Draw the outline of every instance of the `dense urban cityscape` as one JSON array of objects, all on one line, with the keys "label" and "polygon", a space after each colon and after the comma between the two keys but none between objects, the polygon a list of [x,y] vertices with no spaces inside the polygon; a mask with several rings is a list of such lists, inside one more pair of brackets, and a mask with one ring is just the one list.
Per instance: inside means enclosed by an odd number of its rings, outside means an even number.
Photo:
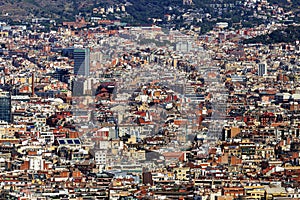
[{"label": "dense urban cityscape", "polygon": [[[200,1],[187,0],[162,2],[163,17],[153,14],[159,5],[153,0],[137,4],[131,1],[113,1],[109,4],[92,5],[89,0],[84,1],[87,5],[80,5],[74,19],[68,21],[71,10],[59,18],[60,6],[52,15],[35,7],[31,11],[36,13],[22,19],[21,10],[13,11],[14,6],[37,2],[21,0],[0,2],[0,154],[0,199],[37,200],[60,199],[182,199],[205,200],[273,200],[300,199],[300,45],[299,4],[295,1],[287,1],[287,5],[272,0],[220,1],[203,1],[203,7],[199,7]],[[153,6],[153,11],[147,11],[149,4]],[[297,5],[296,10],[290,5]]]}]

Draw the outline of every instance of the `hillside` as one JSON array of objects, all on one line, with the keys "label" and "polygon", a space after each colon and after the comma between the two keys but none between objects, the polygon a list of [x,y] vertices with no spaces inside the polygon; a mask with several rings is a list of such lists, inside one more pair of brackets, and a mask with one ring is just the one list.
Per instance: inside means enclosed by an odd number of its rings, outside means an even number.
[{"label": "hillside", "polygon": [[[264,23],[270,23],[279,19],[273,19],[273,10],[264,7],[258,14],[256,8],[251,5],[246,6],[242,1],[232,0],[193,0],[192,5],[183,5],[183,0],[94,0],[0,0],[0,20],[10,20],[18,22],[23,21],[27,21],[36,17],[42,17],[54,19],[59,23],[63,21],[70,21],[75,19],[75,15],[80,14],[88,19],[93,16],[105,19],[119,19],[123,22],[133,25],[150,24],[154,23],[168,27],[174,27],[178,29],[182,28],[187,30],[191,27],[200,27],[202,33],[212,29],[217,22],[228,22],[230,27],[252,27]],[[288,4],[286,0],[277,1],[273,0],[267,1],[273,5],[280,5],[287,11],[292,10],[294,14],[293,21],[300,21],[300,13],[298,7],[300,1],[292,0]],[[111,5],[117,6],[121,4],[126,6],[126,12],[121,14],[111,13],[93,13],[93,9],[103,8],[107,9]],[[169,17],[168,21],[166,16]]]},{"label": "hillside", "polygon": [[292,26],[292,25],[280,30],[276,30],[269,34],[263,35],[262,35],[249,39],[243,41],[244,44],[253,44],[257,43],[266,44],[285,43],[293,43],[297,41],[299,41],[300,35],[300,27],[298,26]]},{"label": "hillside", "polygon": [[[166,14],[178,13],[178,9],[180,10],[183,6],[182,0],[163,0],[165,1],[157,0],[100,0],[102,1],[96,0],[1,0],[0,5],[0,16],[3,20],[9,18],[15,21],[19,20],[23,20],[30,19],[34,17],[47,17],[64,20],[69,19],[74,19],[74,16],[80,12],[86,15],[91,14],[92,8],[105,5],[117,3],[128,3],[127,9],[128,13],[133,17],[135,21],[142,23],[147,22],[149,18],[162,18]],[[212,3],[210,0],[193,0],[194,3],[191,7],[194,9],[201,9],[200,11],[210,12],[211,8],[210,4]],[[217,0],[213,3],[232,3],[238,2],[233,0]],[[177,9],[170,10],[170,7]],[[187,8],[190,6],[186,6]]]},{"label": "hillside", "polygon": [[57,19],[65,20],[69,20],[73,19],[75,15],[79,13],[82,10],[89,9],[93,7],[95,2],[94,0],[83,0],[85,1],[79,0],[1,0],[0,5],[1,19],[10,19],[14,21],[22,20],[26,20],[30,19],[34,17],[47,17]]}]

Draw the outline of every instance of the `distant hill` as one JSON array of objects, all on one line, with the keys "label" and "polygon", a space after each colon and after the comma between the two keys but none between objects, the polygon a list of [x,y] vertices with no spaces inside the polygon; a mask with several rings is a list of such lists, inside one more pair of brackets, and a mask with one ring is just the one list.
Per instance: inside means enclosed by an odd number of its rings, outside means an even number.
[{"label": "distant hill", "polygon": [[[183,0],[99,0],[32,0],[0,0],[0,19],[9,18],[15,21],[18,20],[23,20],[30,19],[35,16],[36,17],[46,17],[53,18],[61,20],[74,19],[75,15],[80,12],[84,14],[91,13],[93,7],[117,3],[126,3],[130,5],[127,8],[128,13],[138,22],[143,23],[147,22],[149,17],[154,18],[163,18],[164,14],[170,13],[170,6],[179,8],[183,6]],[[205,8],[209,8],[208,4],[212,2],[211,0],[193,0],[194,4],[193,7]],[[219,2],[225,3],[228,2],[236,2],[233,0],[217,0],[213,2]],[[172,11],[176,12],[175,10]]]},{"label": "distant hill", "polygon": [[[214,26],[216,22],[225,21],[229,23],[229,25],[255,26],[262,23],[266,23],[267,21],[263,19],[254,19],[250,17],[254,14],[254,9],[247,9],[243,8],[243,1],[235,0],[193,0],[193,5],[183,5],[183,0],[0,0],[0,21],[9,19],[13,21],[24,21],[37,17],[42,17],[54,19],[59,22],[66,21],[73,21],[78,14],[89,17],[93,15],[92,12],[93,8],[104,7],[108,5],[113,5],[121,3],[126,4],[126,10],[129,15],[122,16],[118,18],[131,25],[137,24],[151,24],[155,18],[165,20],[161,23],[170,27],[174,27],[179,28],[184,27],[188,29],[190,25],[197,27],[201,27],[202,32],[209,30]],[[282,5],[286,10],[290,9],[296,12],[296,16],[300,12],[298,8],[300,5],[300,0],[290,0],[291,3],[287,3],[287,0],[268,0],[269,3]],[[167,14],[173,16],[172,21],[166,21],[165,16]],[[114,16],[108,14],[107,19],[114,19]],[[300,22],[300,17],[297,17]]]},{"label": "distant hill", "polygon": [[69,20],[74,19],[75,15],[79,13],[82,10],[89,9],[93,7],[96,1],[94,0],[0,0],[0,18],[5,19],[9,18],[15,21],[22,20],[30,19],[34,17],[47,17],[57,19],[65,20]]},{"label": "distant hill", "polygon": [[126,1],[120,0],[57,0],[0,0],[0,19],[10,18],[14,21],[30,19],[34,17],[47,17],[62,20],[69,20],[74,19],[75,15],[79,14],[80,11],[83,14],[91,13],[92,9],[97,6],[106,5],[117,3],[122,3],[129,2],[130,6],[128,12],[138,21],[145,22],[148,16],[156,17],[160,17],[164,15],[164,7],[171,5],[182,5],[182,0],[166,0],[162,1],[158,0],[130,0]]},{"label": "distant hill", "polygon": [[158,0],[129,0],[129,1],[132,5],[127,8],[127,10],[134,18],[135,19],[143,23],[144,23],[148,22],[148,18],[163,18],[164,15],[170,6],[182,6],[182,0],[166,0],[162,1]]},{"label": "distant hill", "polygon": [[296,41],[299,41],[300,37],[300,27],[298,26],[293,26],[291,25],[286,28],[281,30],[276,30],[269,34],[259,36],[249,39],[243,41],[244,44],[252,44],[259,43],[266,44],[285,43],[292,43]]}]

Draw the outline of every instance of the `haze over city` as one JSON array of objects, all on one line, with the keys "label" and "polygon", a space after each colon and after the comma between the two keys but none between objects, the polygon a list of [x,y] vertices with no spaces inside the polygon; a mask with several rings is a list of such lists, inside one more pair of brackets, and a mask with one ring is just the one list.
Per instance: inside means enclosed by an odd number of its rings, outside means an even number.
[{"label": "haze over city", "polygon": [[37,200],[64,199],[80,200],[89,199],[169,199],[197,200],[273,200],[300,199],[300,166],[299,162],[300,140],[299,128],[300,110],[300,42],[300,2],[295,0],[247,0],[243,1],[227,0],[104,0],[100,1],[90,0],[1,0],[0,5],[0,199]]}]

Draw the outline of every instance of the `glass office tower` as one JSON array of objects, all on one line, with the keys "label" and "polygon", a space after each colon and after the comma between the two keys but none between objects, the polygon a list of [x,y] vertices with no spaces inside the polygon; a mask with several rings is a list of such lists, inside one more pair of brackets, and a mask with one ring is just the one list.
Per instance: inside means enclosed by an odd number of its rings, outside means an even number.
[{"label": "glass office tower", "polygon": [[90,50],[87,48],[83,49],[74,49],[74,54],[73,52],[74,60],[74,74],[77,75],[89,76],[90,68]]},{"label": "glass office tower", "polygon": [[9,92],[1,92],[0,90],[0,121],[5,121],[9,123],[13,122],[12,121],[11,112],[11,96]]}]

